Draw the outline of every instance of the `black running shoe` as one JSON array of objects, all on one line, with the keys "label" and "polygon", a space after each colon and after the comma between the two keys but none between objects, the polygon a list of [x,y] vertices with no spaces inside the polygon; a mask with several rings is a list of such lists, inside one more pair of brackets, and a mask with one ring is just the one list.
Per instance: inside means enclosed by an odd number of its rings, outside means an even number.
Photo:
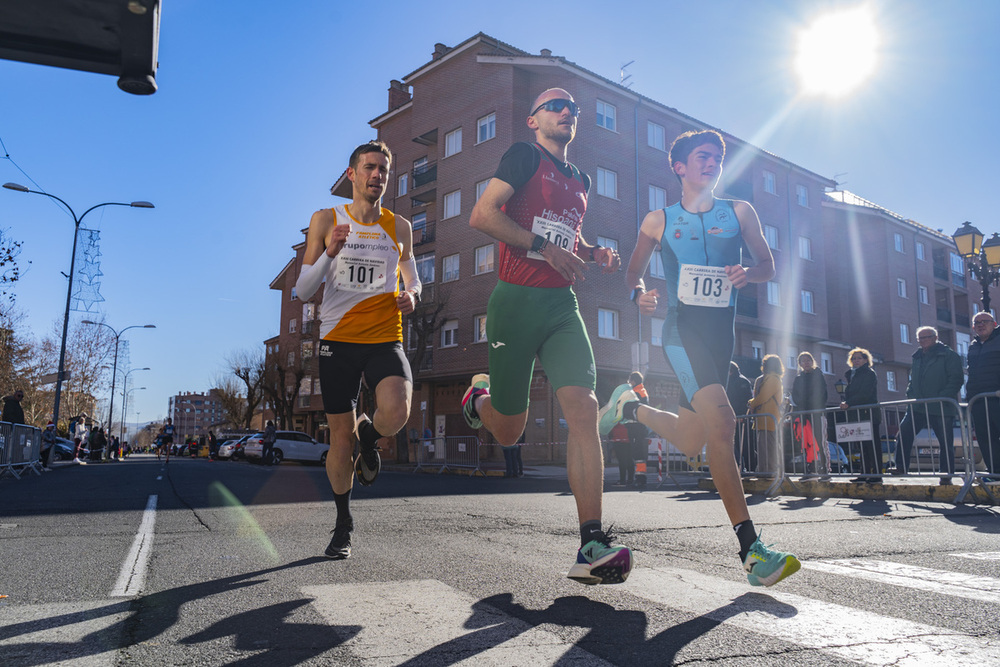
[{"label": "black running shoe", "polygon": [[353,524],[346,524],[341,526],[337,526],[332,532],[333,536],[328,546],[325,551],[325,555],[330,559],[339,560],[349,558],[351,554],[351,533],[353,529]]},{"label": "black running shoe", "polygon": [[355,468],[359,482],[365,486],[370,486],[375,480],[379,474],[381,469],[381,461],[377,446],[373,445],[368,448],[362,443],[359,448],[360,452],[355,463]]}]

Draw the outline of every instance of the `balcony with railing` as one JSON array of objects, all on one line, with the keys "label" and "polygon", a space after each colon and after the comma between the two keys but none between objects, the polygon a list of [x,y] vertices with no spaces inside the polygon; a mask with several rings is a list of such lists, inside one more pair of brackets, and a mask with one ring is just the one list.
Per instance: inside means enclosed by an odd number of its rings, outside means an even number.
[{"label": "balcony with railing", "polygon": [[429,222],[415,223],[413,231],[413,246],[416,247],[431,242],[435,240],[435,233],[436,223],[432,221]]},{"label": "balcony with railing", "polygon": [[437,175],[437,167],[436,162],[430,162],[414,167],[413,172],[413,180],[414,188],[419,188],[436,181]]}]

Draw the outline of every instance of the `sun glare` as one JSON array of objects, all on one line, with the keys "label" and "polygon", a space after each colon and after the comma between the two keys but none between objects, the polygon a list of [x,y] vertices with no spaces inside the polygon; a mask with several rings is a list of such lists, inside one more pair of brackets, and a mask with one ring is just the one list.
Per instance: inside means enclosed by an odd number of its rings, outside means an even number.
[{"label": "sun glare", "polygon": [[876,65],[879,40],[873,17],[868,9],[862,7],[821,16],[799,34],[795,66],[805,93],[837,97],[847,94],[870,76]]}]

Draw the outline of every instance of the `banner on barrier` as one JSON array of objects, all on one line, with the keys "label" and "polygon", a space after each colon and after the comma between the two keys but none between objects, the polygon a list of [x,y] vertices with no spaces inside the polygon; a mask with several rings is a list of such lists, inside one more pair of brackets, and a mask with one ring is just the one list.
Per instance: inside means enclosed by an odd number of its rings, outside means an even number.
[{"label": "banner on barrier", "polygon": [[846,423],[837,424],[836,429],[837,443],[849,442],[869,441],[874,439],[873,434],[873,430],[871,421],[864,421],[860,422]]}]

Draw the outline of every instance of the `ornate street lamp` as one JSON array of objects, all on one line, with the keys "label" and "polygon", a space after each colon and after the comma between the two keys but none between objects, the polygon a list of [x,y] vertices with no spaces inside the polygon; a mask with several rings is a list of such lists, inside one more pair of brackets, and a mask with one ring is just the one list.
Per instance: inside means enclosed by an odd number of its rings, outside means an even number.
[{"label": "ornate street lamp", "polygon": [[[62,383],[65,375],[65,362],[69,317],[72,295],[73,277],[75,269],[75,261],[79,226],[83,219],[92,211],[105,206],[124,206],[153,209],[154,205],[147,201],[134,201],[130,203],[114,202],[107,202],[95,205],[88,209],[78,218],[71,206],[60,198],[45,192],[32,190],[20,184],[8,182],[4,184],[3,188],[20,192],[42,195],[55,200],[62,204],[74,219],[74,238],[73,242],[65,311],[57,376],[52,421],[58,425],[60,403]],[[50,463],[54,448],[50,448]]]},{"label": "ornate street lamp", "polygon": [[1000,234],[995,233],[984,242],[984,234],[967,220],[952,236],[959,254],[965,260],[967,268],[972,277],[979,282],[982,292],[982,310],[990,313],[990,300],[989,289],[990,285],[997,285],[1000,278]]}]

